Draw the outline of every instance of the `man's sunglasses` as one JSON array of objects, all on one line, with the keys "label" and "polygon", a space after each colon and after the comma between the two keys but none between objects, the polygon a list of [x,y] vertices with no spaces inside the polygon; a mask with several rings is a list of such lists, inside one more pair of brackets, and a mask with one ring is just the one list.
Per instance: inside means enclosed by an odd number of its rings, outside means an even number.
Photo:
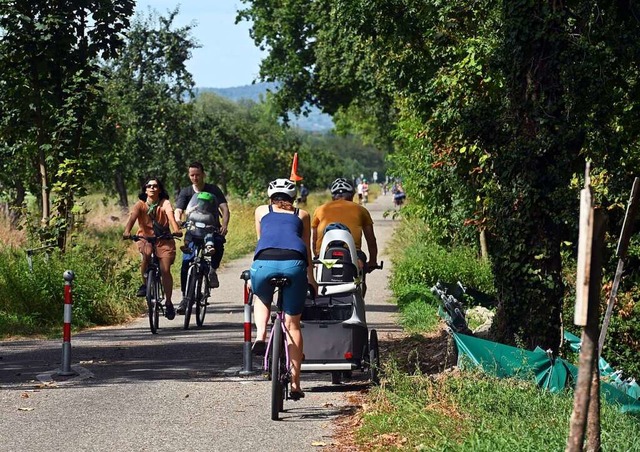
[{"label": "man's sunglasses", "polygon": [[157,189],[159,188],[158,184],[148,184],[147,183],[146,188],[153,189]]}]

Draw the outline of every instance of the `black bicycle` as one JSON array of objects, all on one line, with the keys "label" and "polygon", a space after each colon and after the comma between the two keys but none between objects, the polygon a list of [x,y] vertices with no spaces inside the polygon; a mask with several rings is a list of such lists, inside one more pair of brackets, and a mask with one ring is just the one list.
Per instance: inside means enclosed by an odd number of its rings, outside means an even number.
[{"label": "black bicycle", "polygon": [[206,314],[208,302],[211,291],[210,275],[214,272],[211,262],[211,257],[216,253],[213,243],[213,235],[217,232],[217,228],[197,222],[188,221],[183,225],[190,233],[190,238],[193,242],[195,248],[193,251],[194,257],[189,264],[186,283],[185,298],[187,302],[184,315],[184,330],[188,329],[194,306],[196,315],[196,323],[199,328],[203,325]]},{"label": "black bicycle", "polygon": [[149,237],[138,235],[132,235],[125,238],[135,241],[143,240],[151,244],[152,250],[150,261],[146,273],[146,298],[148,310],[148,315],[150,327],[152,334],[157,334],[160,314],[164,315],[164,308],[165,294],[161,278],[161,271],[159,261],[157,255],[157,242],[162,239],[167,239],[174,240],[182,233],[168,234],[169,233],[158,236]]}]

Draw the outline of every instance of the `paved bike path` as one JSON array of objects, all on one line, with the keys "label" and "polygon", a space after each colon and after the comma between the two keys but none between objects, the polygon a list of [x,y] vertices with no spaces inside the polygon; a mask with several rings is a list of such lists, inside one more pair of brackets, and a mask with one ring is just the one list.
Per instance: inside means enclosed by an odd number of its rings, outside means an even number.
[{"label": "paved bike path", "polygon": [[[72,336],[71,363],[79,376],[64,378],[54,375],[61,367],[62,351],[61,340],[21,340],[0,342],[0,449],[15,451],[251,451],[331,449],[332,421],[350,407],[347,394],[368,388],[367,376],[355,371],[351,381],[343,385],[332,385],[329,374],[302,374],[302,386],[307,396],[298,402],[286,401],[281,422],[270,421],[270,383],[258,374],[246,377],[237,375],[242,365],[243,325],[243,306],[241,272],[249,267],[251,259],[247,257],[225,264],[219,273],[221,288],[214,290],[203,328],[182,329],[182,315],[171,321],[161,318],[159,335],[151,335],[146,316],[124,325],[89,330]],[[374,219],[381,259],[385,261],[385,268],[368,275],[367,320],[370,328],[376,328],[382,341],[388,332],[399,331],[395,318],[395,307],[387,302],[391,295],[386,287],[391,263],[384,250],[393,230],[394,220],[383,218],[383,212],[392,209],[392,198],[388,194],[367,205]],[[262,364],[255,358],[254,370]]]}]

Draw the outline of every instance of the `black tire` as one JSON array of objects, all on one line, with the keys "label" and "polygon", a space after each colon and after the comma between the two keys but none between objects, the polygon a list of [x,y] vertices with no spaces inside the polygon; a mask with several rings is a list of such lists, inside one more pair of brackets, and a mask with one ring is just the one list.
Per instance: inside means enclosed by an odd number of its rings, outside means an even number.
[{"label": "black tire", "polygon": [[284,389],[282,382],[282,362],[284,359],[282,345],[283,338],[282,337],[281,321],[278,317],[274,323],[271,362],[271,420],[279,420],[279,412],[282,410],[284,398]]},{"label": "black tire", "polygon": [[157,334],[159,320],[158,305],[158,289],[155,275],[153,270],[149,270],[147,273],[146,288],[146,298],[148,309],[148,314],[150,329],[153,334]]},{"label": "black tire", "polygon": [[331,383],[334,384],[340,384],[341,382],[341,376],[342,372],[340,371],[332,371],[331,374]]},{"label": "black tire", "polygon": [[372,329],[370,333],[369,348],[369,365],[370,379],[373,384],[378,385],[379,383],[379,371],[380,367],[379,350],[378,339],[376,330]]},{"label": "black tire", "polygon": [[185,296],[186,301],[187,299],[187,304],[185,308],[184,321],[184,325],[183,327],[186,331],[189,327],[193,305],[196,298],[197,271],[197,266],[190,266],[188,273],[187,280],[187,286]]},{"label": "black tire", "polygon": [[203,325],[206,314],[208,298],[207,294],[210,294],[208,278],[204,275],[201,274],[199,277],[197,291],[197,298],[195,306],[196,308],[196,322],[198,327],[202,327]]}]

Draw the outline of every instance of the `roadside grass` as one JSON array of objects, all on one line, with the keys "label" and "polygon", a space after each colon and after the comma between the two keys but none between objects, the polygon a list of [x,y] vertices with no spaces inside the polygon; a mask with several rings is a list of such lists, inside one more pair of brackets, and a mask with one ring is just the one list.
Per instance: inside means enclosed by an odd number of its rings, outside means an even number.
[{"label": "roadside grass", "polygon": [[[573,391],[555,394],[539,389],[534,382],[511,379],[499,379],[474,370],[449,369],[442,372],[442,363],[449,352],[435,343],[443,324],[438,315],[439,301],[429,290],[438,281],[453,283],[458,281],[490,295],[494,293],[491,271],[487,262],[479,260],[473,250],[445,249],[432,243],[428,230],[418,222],[406,220],[397,230],[391,245],[393,266],[390,282],[400,313],[400,323],[410,336],[399,343],[389,344],[387,353],[382,355],[381,384],[366,394],[360,421],[354,440],[364,450],[384,451],[405,450],[434,451],[520,451],[561,450],[565,449],[573,403]],[[620,413],[618,408],[602,399],[602,450],[640,451],[640,416]]]},{"label": "roadside grass", "polygon": [[438,282],[455,283],[459,281],[468,286],[488,294],[494,293],[490,264],[479,259],[474,250],[459,248],[448,250],[432,242],[428,229],[418,221],[404,221],[396,231],[389,248],[392,252],[393,268],[390,285],[399,308],[402,327],[409,332],[429,332],[434,330],[439,323],[438,310],[440,302],[431,292],[431,288]]},{"label": "roadside grass", "polygon": [[[514,451],[563,450],[566,444],[573,401],[571,393],[553,394],[539,389],[535,384],[513,379],[499,379],[475,372],[453,372],[436,377],[424,375],[410,375],[395,368],[392,361],[385,365],[385,378],[380,387],[373,389],[369,395],[369,401],[362,416],[363,425],[356,435],[356,441],[363,449],[382,450],[463,451]],[[619,414],[615,406],[602,403],[602,440],[603,450],[629,451],[640,450],[640,424],[637,416]]]}]

